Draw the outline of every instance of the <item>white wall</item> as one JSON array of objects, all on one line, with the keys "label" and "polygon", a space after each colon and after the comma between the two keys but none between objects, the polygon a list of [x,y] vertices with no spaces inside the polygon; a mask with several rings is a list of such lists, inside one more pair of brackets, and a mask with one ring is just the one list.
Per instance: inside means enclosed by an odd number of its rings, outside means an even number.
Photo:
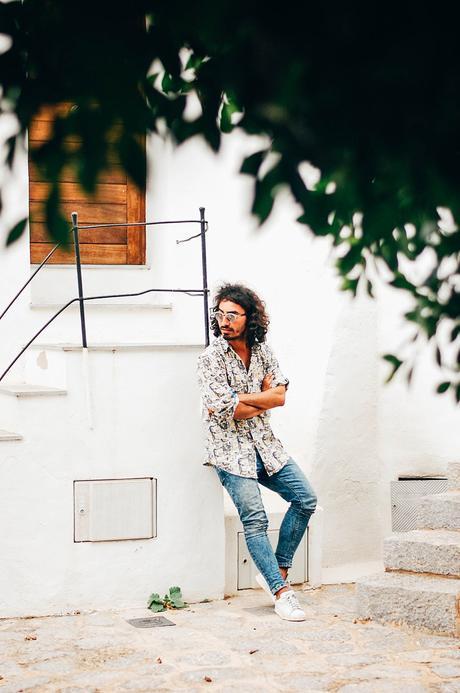
[{"label": "white wall", "polygon": [[[64,353],[67,395],[51,398],[0,398],[0,419],[14,421],[24,435],[23,442],[3,443],[0,452],[0,483],[2,498],[0,505],[2,568],[0,572],[0,616],[44,614],[96,608],[118,608],[124,606],[144,606],[152,591],[163,595],[172,584],[181,586],[186,600],[223,597],[224,571],[224,522],[220,485],[214,472],[201,464],[202,436],[197,400],[198,394],[194,368],[199,349],[191,347],[163,348],[152,347],[135,350],[89,351],[90,411],[87,406],[82,350]],[[74,515],[73,482],[78,480],[138,478],[153,477],[157,480],[157,537],[152,539],[74,543]],[[41,351],[41,363],[47,360],[52,368],[53,351]],[[33,350],[28,358],[37,360],[41,350]]]},{"label": "white wall", "polygon": [[[404,473],[441,473],[459,454],[459,413],[449,398],[433,395],[433,368],[430,359],[423,357],[411,392],[402,384],[381,385],[386,371],[378,356],[395,348],[401,339],[403,300],[399,293],[381,289],[376,303],[362,297],[354,301],[340,292],[332,266],[330,241],[313,238],[306,228],[294,222],[299,210],[286,192],[281,193],[270,220],[260,229],[250,215],[251,179],[237,175],[242,156],[258,149],[260,141],[235,134],[225,138],[221,153],[215,157],[201,141],[192,141],[175,150],[157,137],[148,142],[151,169],[147,199],[147,219],[198,218],[198,206],[206,206],[209,278],[211,288],[223,281],[242,281],[257,290],[266,301],[272,322],[269,338],[291,383],[285,408],[274,413],[273,424],[287,448],[308,475],[324,508],[324,573],[326,581],[353,579],[381,563],[381,541],[390,528],[389,481]],[[202,303],[197,297],[141,298],[142,309],[97,307],[88,310],[88,342],[174,342],[189,344],[203,342]],[[149,230],[147,268],[84,268],[85,293],[139,290],[149,287],[201,287],[200,251],[199,240],[177,246],[175,241],[198,231],[198,227],[162,227]],[[0,323],[0,355],[3,364],[13,349],[13,342],[20,343],[52,313],[46,304],[63,302],[76,294],[76,280],[71,267],[46,268],[16,312]],[[0,254],[1,305],[27,272],[27,243],[25,239]],[[75,309],[58,319],[41,339],[48,342],[77,342],[79,335],[78,313]],[[170,380],[171,399],[181,395],[180,382]],[[279,510],[280,504],[275,496],[267,497],[268,510]],[[182,423],[191,435],[197,421],[192,417]],[[193,467],[201,485],[204,475],[197,460]],[[198,406],[190,389],[188,407]],[[154,308],[155,303],[173,308]]]}]

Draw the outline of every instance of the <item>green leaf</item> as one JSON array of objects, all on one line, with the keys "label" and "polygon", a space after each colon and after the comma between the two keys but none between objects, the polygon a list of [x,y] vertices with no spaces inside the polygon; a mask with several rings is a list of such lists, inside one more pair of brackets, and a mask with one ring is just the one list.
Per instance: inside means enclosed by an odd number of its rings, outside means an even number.
[{"label": "green leaf", "polygon": [[165,610],[165,607],[163,601],[160,597],[158,593],[152,593],[149,598],[147,604],[148,608],[154,612],[160,612]]},{"label": "green leaf", "polygon": [[183,601],[181,590],[179,586],[174,586],[169,588],[169,598],[171,605],[175,608],[184,608],[188,605]]},{"label": "green leaf", "polygon": [[6,140],[5,144],[7,148],[7,152],[6,161],[7,164],[10,169],[13,167],[15,151],[16,141],[16,136],[11,136]]},{"label": "green leaf", "polygon": [[27,224],[28,218],[26,217],[20,221],[13,227],[9,233],[6,242],[7,247],[20,238],[24,231]]},{"label": "green leaf", "polygon": [[274,200],[271,189],[268,188],[262,185],[256,185],[256,191],[252,207],[252,213],[259,218],[259,222],[262,223],[268,218],[273,208]]},{"label": "green leaf", "polygon": [[382,358],[391,364],[396,368],[399,368],[402,363],[402,361],[395,356],[391,354],[385,354]]},{"label": "green leaf", "polygon": [[447,381],[444,381],[437,386],[436,392],[440,394],[444,393],[448,390],[451,385],[451,382]]},{"label": "green leaf", "polygon": [[164,93],[169,94],[181,94],[187,91],[190,91],[193,86],[193,83],[189,83],[179,77],[175,77],[170,74],[165,72],[161,82],[161,86]]},{"label": "green leaf", "polygon": [[396,249],[393,243],[388,241],[382,243],[380,249],[381,255],[386,262],[389,268],[396,274],[398,267],[398,260],[397,256]]},{"label": "green leaf", "polygon": [[350,271],[354,269],[356,265],[361,264],[361,247],[358,245],[353,245],[347,253],[342,257],[337,260],[337,266],[339,270],[342,275],[348,274]]},{"label": "green leaf", "polygon": [[166,93],[168,93],[173,90],[173,79],[172,77],[169,73],[165,72],[161,83],[162,90]]},{"label": "green leaf", "polygon": [[395,277],[390,283],[393,287],[398,288],[405,289],[414,293],[415,287],[412,283],[407,280],[405,276],[398,272]]},{"label": "green leaf", "polygon": [[435,356],[437,364],[440,366],[442,365],[442,360],[440,348],[437,345],[435,352]]},{"label": "green leaf", "polygon": [[414,367],[411,367],[408,371],[406,375],[407,384],[409,385],[411,384],[414,372]]},{"label": "green leaf", "polygon": [[455,341],[455,340],[460,334],[460,324],[458,324],[452,329],[450,337],[450,341]]},{"label": "green leaf", "polygon": [[160,73],[158,72],[150,74],[147,78],[146,77],[148,83],[153,86]]},{"label": "green leaf", "polygon": [[402,364],[403,362],[395,356],[391,354],[385,354],[382,358],[392,365],[392,369],[389,375],[385,381],[385,383],[390,382],[393,378],[395,374]]},{"label": "green leaf", "polygon": [[240,169],[240,173],[251,175],[256,177],[259,171],[261,165],[267,153],[267,150],[261,150],[245,158],[242,165]]},{"label": "green leaf", "polygon": [[223,133],[227,133],[231,132],[234,127],[231,120],[232,114],[240,112],[241,109],[233,98],[227,94],[224,97],[224,99],[220,114],[220,127]]},{"label": "green leaf", "polygon": [[152,612],[157,613],[158,613],[166,610],[164,605],[162,604],[164,603],[158,603],[154,602],[148,607]]},{"label": "green leaf", "polygon": [[188,60],[185,66],[185,70],[191,69],[195,69],[195,70],[200,67],[204,59],[203,58],[196,55],[196,54],[192,53],[188,59]]},{"label": "green leaf", "polygon": [[359,280],[359,278],[355,279],[350,279],[346,277],[345,277],[342,282],[341,287],[340,287],[342,291],[351,291],[353,294],[353,296],[356,296],[357,289]]},{"label": "green leaf", "polygon": [[232,131],[233,127],[231,120],[232,110],[229,104],[224,103],[221,110],[220,117],[220,129],[225,133],[229,133]]},{"label": "green leaf", "polygon": [[124,133],[119,143],[119,150],[121,162],[129,176],[140,189],[144,188],[146,177],[146,168],[145,153],[142,147],[135,137],[129,135]]}]

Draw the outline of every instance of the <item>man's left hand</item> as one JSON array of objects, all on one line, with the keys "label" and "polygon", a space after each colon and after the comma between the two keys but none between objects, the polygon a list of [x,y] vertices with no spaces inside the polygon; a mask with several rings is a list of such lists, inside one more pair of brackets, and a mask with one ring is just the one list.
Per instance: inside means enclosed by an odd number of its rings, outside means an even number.
[{"label": "man's left hand", "polygon": [[272,385],[273,378],[273,374],[266,374],[263,379],[261,386],[261,391],[263,392],[269,389],[271,389]]}]

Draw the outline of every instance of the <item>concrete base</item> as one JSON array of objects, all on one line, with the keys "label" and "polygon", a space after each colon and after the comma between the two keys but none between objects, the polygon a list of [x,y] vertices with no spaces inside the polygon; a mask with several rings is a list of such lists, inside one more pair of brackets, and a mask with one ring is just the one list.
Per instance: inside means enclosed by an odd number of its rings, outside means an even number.
[{"label": "concrete base", "polygon": [[401,533],[395,533],[384,540],[384,559],[385,567],[394,570],[404,570],[416,572],[434,573],[438,575],[446,575],[460,577],[460,532],[443,530],[417,530]]},{"label": "concrete base", "polygon": [[459,602],[460,598],[460,580],[446,578],[386,572],[364,578],[357,584],[356,597],[356,607],[360,618],[370,618],[387,623],[405,624],[448,635],[460,636]]},{"label": "concrete base", "polygon": [[420,506],[417,523],[417,527],[421,529],[439,529],[460,530],[460,492],[452,491],[449,492],[426,496],[422,500]]},{"label": "concrete base", "polygon": [[384,570],[384,566],[383,561],[379,560],[380,561],[352,562],[331,567],[323,567],[322,572],[322,584],[328,585],[335,584],[347,584],[354,583],[361,578],[375,572]]},{"label": "concrete base", "polygon": [[460,462],[453,462],[448,464],[448,486],[450,490],[455,490],[460,491]]}]

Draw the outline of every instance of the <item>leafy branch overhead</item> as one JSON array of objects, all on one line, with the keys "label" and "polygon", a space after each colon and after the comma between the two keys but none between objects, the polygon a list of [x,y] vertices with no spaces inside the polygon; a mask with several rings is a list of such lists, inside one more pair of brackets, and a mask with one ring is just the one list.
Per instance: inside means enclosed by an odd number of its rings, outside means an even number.
[{"label": "leafy branch overhead", "polygon": [[[267,145],[241,162],[241,172],[254,179],[253,212],[263,223],[270,215],[279,190],[288,189],[299,206],[298,221],[314,234],[331,238],[337,252],[337,267],[345,289],[353,294],[362,289],[372,295],[376,271],[413,300],[406,316],[418,341],[430,341],[443,374],[438,392],[450,392],[460,401],[460,235],[457,228],[460,215],[459,117],[460,93],[456,22],[448,10],[401,4],[368,5],[288,3],[277,13],[243,2],[136,0],[130,3],[23,0],[0,4],[0,30],[12,42],[0,56],[1,112],[15,115],[18,129],[5,142],[3,165],[11,169],[24,144],[28,126],[43,106],[56,106],[52,139],[31,152],[31,159],[51,184],[46,210],[47,227],[54,239],[66,239],[67,225],[61,214],[59,176],[63,169],[72,168],[85,191],[94,192],[100,172],[116,158],[136,183],[144,181],[144,161],[139,142],[145,132],[167,133],[179,144],[195,136],[203,137],[214,152],[219,150],[223,134],[236,130],[264,137]],[[410,381],[413,364],[396,356],[391,373],[404,372]],[[192,120],[184,108],[192,94],[199,99],[200,111]],[[307,163],[320,172],[317,184],[310,184],[304,174]],[[8,236],[12,243],[25,229],[20,221]],[[74,104],[66,110],[59,109],[61,103]],[[69,137],[80,144],[69,148]]]}]

